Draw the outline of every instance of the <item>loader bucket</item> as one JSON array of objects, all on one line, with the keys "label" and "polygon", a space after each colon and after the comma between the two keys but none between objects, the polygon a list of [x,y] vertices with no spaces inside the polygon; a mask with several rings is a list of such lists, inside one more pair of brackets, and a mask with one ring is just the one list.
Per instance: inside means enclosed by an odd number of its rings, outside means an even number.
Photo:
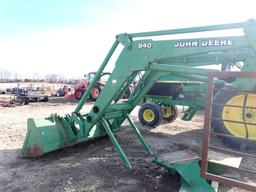
[{"label": "loader bucket", "polygon": [[67,135],[62,124],[56,121],[53,122],[49,120],[45,119],[34,119],[30,118],[27,122],[28,127],[26,137],[21,152],[22,156],[39,156],[44,154],[45,153],[59,149],[64,147],[67,143]]},{"label": "loader bucket", "polygon": [[[91,128],[88,132],[82,130],[81,126],[79,127],[76,123],[75,126],[71,126],[75,124],[69,124],[70,120],[70,116],[68,115],[61,117],[57,114],[53,114],[49,117],[44,119],[37,119],[29,118],[27,122],[27,133],[23,145],[21,152],[21,155],[27,157],[33,157],[40,156],[46,153],[67,147],[72,146],[78,143],[84,142],[106,135],[106,133],[100,122],[98,123]],[[117,129],[112,131],[118,131]]]}]

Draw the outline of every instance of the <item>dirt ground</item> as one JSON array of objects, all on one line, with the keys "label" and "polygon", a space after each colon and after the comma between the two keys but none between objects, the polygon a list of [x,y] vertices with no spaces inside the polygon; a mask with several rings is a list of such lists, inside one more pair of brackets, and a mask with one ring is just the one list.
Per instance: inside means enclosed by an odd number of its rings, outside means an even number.
[{"label": "dirt ground", "polygon": [[[29,117],[43,118],[48,116],[52,113],[65,114],[72,112],[76,104],[75,101],[62,98],[54,98],[46,103],[31,103],[28,105],[12,107],[0,107],[0,191],[7,192],[25,191],[32,192],[62,191],[67,192],[82,192],[96,191],[103,192],[139,191],[143,192],[158,191],[166,191],[171,192],[179,191],[179,177],[171,174],[165,170],[158,167],[146,160],[147,154],[132,132],[126,121],[121,130],[117,134],[117,138],[132,164],[133,169],[129,170],[124,167],[110,141],[107,137],[99,139],[88,143],[84,143],[68,148],[64,149],[36,158],[23,158],[19,156],[20,152],[25,136],[27,127],[26,122]],[[143,126],[138,122],[137,113],[138,107],[131,114],[133,119],[146,139],[157,153],[174,151],[183,148],[189,149],[200,156],[201,138],[203,123],[203,112],[199,112],[191,122],[184,122],[179,118],[172,124],[164,124],[154,129],[149,129]],[[219,191],[244,191],[242,190],[221,185]],[[91,106],[90,102],[84,107],[83,111],[87,111]]]}]

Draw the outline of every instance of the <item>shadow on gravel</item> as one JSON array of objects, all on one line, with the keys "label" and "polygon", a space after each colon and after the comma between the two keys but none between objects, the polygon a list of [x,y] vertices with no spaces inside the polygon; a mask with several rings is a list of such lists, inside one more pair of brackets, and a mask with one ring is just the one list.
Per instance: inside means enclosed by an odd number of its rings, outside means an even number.
[{"label": "shadow on gravel", "polygon": [[[49,99],[48,103],[57,104],[69,104],[67,103],[74,104],[78,104],[79,102],[80,101],[74,98],[57,97],[49,97]],[[94,102],[90,100],[87,101],[88,104],[92,104]]]},{"label": "shadow on gravel", "polygon": [[78,100],[69,98],[61,97],[49,97],[49,99],[48,103],[57,104],[66,104],[68,103],[75,104],[79,102]]}]

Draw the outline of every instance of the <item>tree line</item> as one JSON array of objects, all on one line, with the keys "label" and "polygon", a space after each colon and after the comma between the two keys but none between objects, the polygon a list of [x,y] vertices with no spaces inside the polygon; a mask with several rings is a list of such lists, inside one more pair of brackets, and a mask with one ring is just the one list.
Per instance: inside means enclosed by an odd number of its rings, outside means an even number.
[{"label": "tree line", "polygon": [[72,84],[77,82],[77,79],[69,79],[64,76],[64,75],[52,73],[50,74],[29,73],[24,74],[15,72],[8,70],[0,70],[0,82],[2,83],[21,82],[40,82],[57,83],[61,83]]}]

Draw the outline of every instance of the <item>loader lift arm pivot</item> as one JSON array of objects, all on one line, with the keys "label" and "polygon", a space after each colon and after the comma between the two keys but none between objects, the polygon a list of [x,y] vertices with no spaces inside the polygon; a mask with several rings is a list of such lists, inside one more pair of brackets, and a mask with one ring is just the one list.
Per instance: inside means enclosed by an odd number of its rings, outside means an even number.
[{"label": "loader lift arm pivot", "polygon": [[[27,156],[38,156],[42,154],[96,138],[107,134],[115,146],[126,167],[131,168],[131,164],[115,138],[113,133],[119,130],[122,123],[127,119],[136,134],[148,153],[154,157],[155,155],[134,125],[129,115],[131,112],[147,93],[157,80],[164,76],[170,76],[175,79],[180,78],[186,78],[201,81],[207,79],[207,74],[211,69],[197,68],[199,67],[218,64],[245,62],[241,71],[256,71],[256,59],[256,41],[254,35],[256,31],[256,22],[251,20],[244,23],[227,24],[210,26],[179,29],[141,33],[125,34],[118,35],[116,39],[91,83],[77,106],[72,114],[62,117],[56,114],[53,115],[49,118],[41,120],[32,119],[28,119],[28,130],[22,150],[22,155]],[[123,48],[115,64],[115,66],[109,78],[96,101],[89,112],[86,115],[79,112],[85,104],[89,95],[119,44],[122,44]],[[242,28],[245,35],[237,36],[216,37],[189,39],[162,40],[142,39],[143,38],[153,36],[160,36],[191,33],[233,29]],[[128,89],[131,82],[135,79],[138,74],[142,74],[136,88],[127,101],[122,103],[120,99],[123,93]],[[233,82],[233,86],[251,89],[255,88],[256,82],[255,78],[251,83],[245,83],[238,78]]]}]

